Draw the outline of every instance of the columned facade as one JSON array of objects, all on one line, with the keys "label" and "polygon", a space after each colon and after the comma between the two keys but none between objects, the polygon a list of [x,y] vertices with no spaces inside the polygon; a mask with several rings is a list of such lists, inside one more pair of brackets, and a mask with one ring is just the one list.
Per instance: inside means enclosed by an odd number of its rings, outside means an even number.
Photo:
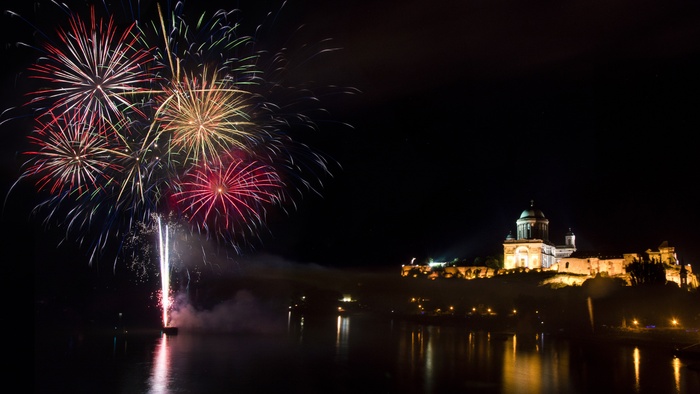
[{"label": "columned facade", "polygon": [[565,245],[555,246],[549,239],[549,221],[539,209],[535,208],[534,201],[531,201],[530,207],[522,212],[516,223],[516,238],[509,234],[504,242],[504,269],[522,268],[533,269],[548,269],[558,262],[562,257],[568,257],[576,250],[575,243],[575,237],[570,228],[565,237]]}]

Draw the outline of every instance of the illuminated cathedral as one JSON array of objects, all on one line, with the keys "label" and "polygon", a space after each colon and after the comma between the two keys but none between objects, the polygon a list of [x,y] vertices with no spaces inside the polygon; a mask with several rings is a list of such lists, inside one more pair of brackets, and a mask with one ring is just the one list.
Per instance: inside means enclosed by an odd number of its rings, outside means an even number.
[{"label": "illuminated cathedral", "polygon": [[564,244],[558,246],[549,240],[549,221],[541,211],[534,206],[534,201],[530,202],[530,207],[522,212],[517,222],[516,237],[509,233],[504,242],[504,269],[526,268],[531,269],[552,269],[562,258],[569,257],[576,249],[574,233],[569,229],[564,238]]},{"label": "illuminated cathedral", "polygon": [[700,280],[692,271],[691,264],[681,264],[678,260],[675,249],[665,241],[660,244],[656,250],[647,249],[644,253],[624,253],[617,255],[577,251],[574,232],[569,228],[564,237],[563,244],[557,245],[549,240],[549,221],[531,200],[529,208],[524,210],[516,222],[516,235],[509,233],[503,244],[504,250],[503,267],[499,269],[487,266],[460,266],[452,263],[431,261],[427,264],[415,264],[413,260],[410,265],[402,265],[401,276],[416,276],[422,273],[432,280],[439,277],[468,279],[487,278],[513,271],[523,272],[534,271],[553,271],[558,274],[547,280],[543,284],[554,283],[558,286],[567,285],[581,285],[585,280],[601,275],[608,277],[622,279],[630,286],[631,278],[626,269],[631,262],[643,260],[663,262],[666,273],[666,281],[675,283],[682,287],[691,289],[700,287]]},{"label": "illuminated cathedral", "polygon": [[[618,255],[609,255],[603,256],[597,253],[576,253],[575,235],[570,229],[565,235],[563,245],[556,245],[549,240],[549,221],[542,212],[534,206],[531,200],[530,207],[522,212],[516,223],[517,228],[515,237],[510,232],[504,242],[504,270],[522,269],[529,270],[551,270],[563,274],[575,275],[568,278],[569,284],[581,284],[582,280],[601,274],[611,277],[624,278],[629,284],[629,276],[626,271],[627,265],[636,260],[644,258],[638,253],[625,253]],[[697,276],[693,274],[690,264],[680,264],[676,255],[674,247],[670,246],[665,240],[655,252],[648,248],[645,252],[647,259],[664,263],[666,270],[666,280],[691,288],[697,288],[699,284]],[[560,277],[555,280],[563,283],[564,279]]]}]

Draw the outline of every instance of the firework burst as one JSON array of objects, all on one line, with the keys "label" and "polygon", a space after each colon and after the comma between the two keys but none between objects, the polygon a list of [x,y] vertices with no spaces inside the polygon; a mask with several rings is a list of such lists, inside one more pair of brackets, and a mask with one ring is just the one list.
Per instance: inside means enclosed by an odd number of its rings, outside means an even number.
[{"label": "firework burst", "polygon": [[[39,46],[24,45],[40,52],[39,59],[28,67],[28,77],[41,86],[27,93],[30,99],[25,108],[30,108],[36,123],[21,179],[34,179],[37,190],[51,195],[35,209],[47,208],[47,220],[63,223],[67,237],[90,243],[92,263],[114,239],[118,250],[140,222],[152,226],[160,217],[182,218],[193,232],[223,240],[238,250],[238,242],[247,242],[264,224],[268,209],[295,202],[291,194],[320,190],[321,178],[331,173],[325,158],[291,136],[290,131],[300,126],[316,129],[311,116],[292,109],[296,106],[279,99],[295,88],[284,86],[280,70],[287,66],[287,57],[256,50],[257,43],[252,37],[238,34],[237,11],[205,12],[189,21],[182,1],[164,10],[157,4],[156,18],[134,18],[122,27],[115,16],[100,17],[94,7],[89,7],[87,19],[63,5],[58,6],[68,14],[67,27],[56,29],[56,35],[36,34],[46,40]],[[317,104],[318,100],[309,89],[299,89],[303,102]],[[263,58],[270,58],[267,70],[273,70],[274,82],[264,79]]]},{"label": "firework burst", "polygon": [[254,233],[255,226],[263,223],[265,206],[277,204],[282,201],[283,182],[275,171],[265,164],[257,162],[245,162],[232,156],[214,165],[206,164],[195,167],[187,174],[179,185],[182,191],[173,194],[176,203],[191,221],[208,233],[218,234],[226,238],[226,233],[231,232],[235,235],[243,235],[243,230]]},{"label": "firework burst", "polygon": [[170,153],[177,157],[181,157],[194,163],[218,161],[222,152],[227,152],[233,149],[247,150],[251,142],[256,139],[256,126],[251,119],[250,93],[233,87],[228,83],[217,81],[215,75],[209,77],[205,68],[201,78],[185,77],[182,83],[174,83],[166,89],[165,94],[159,97],[160,103],[156,111],[156,121],[155,125],[159,128],[156,139],[168,139],[170,144]]},{"label": "firework burst", "polygon": [[129,99],[136,93],[143,93],[154,78],[153,70],[149,69],[154,63],[150,48],[142,48],[137,46],[139,34],[132,23],[120,34],[112,18],[105,20],[96,18],[94,7],[90,7],[90,24],[84,22],[78,15],[72,15],[69,19],[69,30],[59,29],[57,43],[44,43],[45,56],[41,57],[39,62],[29,67],[30,77],[42,82],[42,86],[29,94],[34,98],[28,104],[32,106],[45,105],[44,109],[38,115],[53,117],[52,114],[80,113],[83,119],[103,119],[113,122],[121,121],[127,113],[134,111],[145,117]]},{"label": "firework burst", "polygon": [[38,191],[47,190],[54,195],[59,195],[65,192],[76,192],[80,194],[89,190],[97,191],[110,181],[107,171],[119,171],[120,167],[115,164],[106,139],[103,132],[104,126],[102,122],[92,122],[93,114],[88,119],[82,118],[68,118],[66,114],[52,118],[48,125],[40,124],[34,134],[28,137],[31,144],[36,146],[37,150],[25,152],[32,157],[32,164],[27,168],[25,176],[39,178],[36,183]]}]

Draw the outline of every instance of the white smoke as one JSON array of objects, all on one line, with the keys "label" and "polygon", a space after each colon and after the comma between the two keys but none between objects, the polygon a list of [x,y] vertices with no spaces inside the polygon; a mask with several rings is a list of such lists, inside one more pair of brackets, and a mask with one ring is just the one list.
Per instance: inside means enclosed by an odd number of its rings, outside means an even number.
[{"label": "white smoke", "polygon": [[[362,290],[366,298],[373,288],[383,294],[390,286],[382,274],[381,279],[374,280],[372,275],[362,272],[335,269],[311,263],[294,263],[275,255],[259,254],[254,256],[240,257],[233,261],[215,261],[216,266],[228,267],[217,272],[217,279],[199,284],[201,292],[189,290],[188,294],[193,294],[193,299],[184,293],[177,296],[170,314],[170,325],[182,331],[199,332],[244,333],[265,333],[286,331],[290,301],[301,295],[311,295],[310,301],[315,301],[335,297],[335,301],[346,294],[356,298]],[[397,270],[389,273],[389,277],[395,280],[402,279]],[[213,298],[217,303],[210,303]]]},{"label": "white smoke", "polygon": [[286,315],[265,305],[254,297],[248,290],[239,290],[233,298],[216,305],[210,310],[199,310],[190,304],[185,296],[178,297],[171,313],[171,325],[183,331],[198,332],[231,333],[265,333],[278,332],[285,329]]}]

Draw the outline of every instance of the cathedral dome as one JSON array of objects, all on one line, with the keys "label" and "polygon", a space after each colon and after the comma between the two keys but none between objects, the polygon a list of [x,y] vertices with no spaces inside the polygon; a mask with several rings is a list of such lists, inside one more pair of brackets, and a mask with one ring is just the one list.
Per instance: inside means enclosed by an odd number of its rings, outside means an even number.
[{"label": "cathedral dome", "polygon": [[531,201],[531,205],[530,208],[523,211],[520,216],[520,219],[529,218],[545,218],[545,217],[542,211],[534,207],[534,201]]}]

